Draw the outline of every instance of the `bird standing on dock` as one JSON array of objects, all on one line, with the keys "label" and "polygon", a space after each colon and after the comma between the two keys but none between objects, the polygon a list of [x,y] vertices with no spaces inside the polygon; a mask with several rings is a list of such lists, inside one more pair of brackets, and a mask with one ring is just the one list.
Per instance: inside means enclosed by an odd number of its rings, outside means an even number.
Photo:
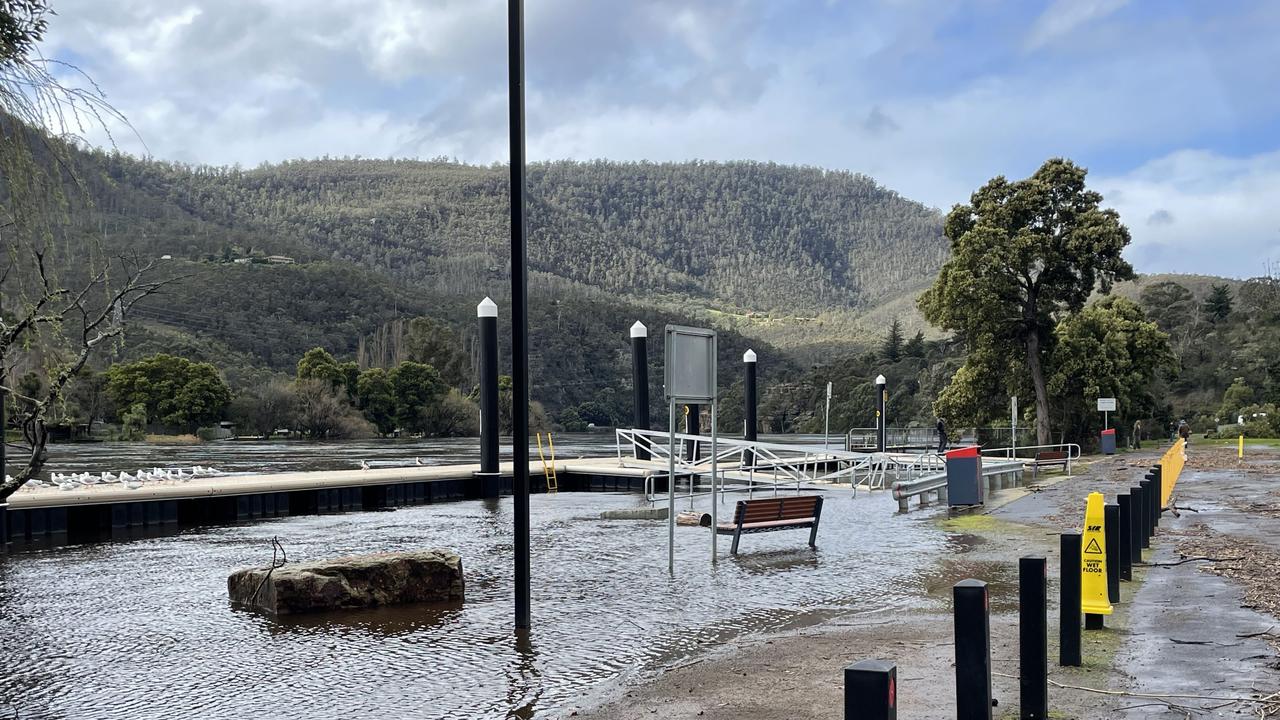
[{"label": "bird standing on dock", "polygon": [[367,461],[363,460],[361,462],[361,469],[366,471],[370,469],[370,466]]},{"label": "bird standing on dock", "polygon": [[415,465],[419,466],[423,466],[424,464],[420,457],[415,457]]}]

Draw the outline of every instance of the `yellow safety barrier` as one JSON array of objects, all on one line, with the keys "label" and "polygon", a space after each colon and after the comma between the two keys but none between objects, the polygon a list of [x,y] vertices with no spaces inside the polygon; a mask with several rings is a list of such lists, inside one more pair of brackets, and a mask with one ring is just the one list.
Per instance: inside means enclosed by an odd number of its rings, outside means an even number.
[{"label": "yellow safety barrier", "polygon": [[1112,615],[1107,583],[1104,496],[1098,492],[1089,493],[1087,501],[1084,532],[1082,538],[1081,567],[1081,607],[1084,614],[1099,615]]},{"label": "yellow safety barrier", "polygon": [[1174,444],[1163,456],[1160,462],[1161,469],[1160,474],[1162,491],[1161,508],[1168,507],[1174,488],[1180,476],[1186,460],[1185,441],[1179,438]]}]

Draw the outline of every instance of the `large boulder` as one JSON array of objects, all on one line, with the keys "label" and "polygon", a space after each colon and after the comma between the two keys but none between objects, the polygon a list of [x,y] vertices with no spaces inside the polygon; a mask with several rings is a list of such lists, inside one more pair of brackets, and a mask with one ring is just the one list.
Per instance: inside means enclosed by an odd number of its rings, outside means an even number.
[{"label": "large boulder", "polygon": [[254,568],[236,571],[227,579],[231,602],[277,615],[360,608],[406,603],[463,601],[464,581],[460,556],[446,551],[429,550],[416,552],[388,553],[284,565],[276,568]]}]

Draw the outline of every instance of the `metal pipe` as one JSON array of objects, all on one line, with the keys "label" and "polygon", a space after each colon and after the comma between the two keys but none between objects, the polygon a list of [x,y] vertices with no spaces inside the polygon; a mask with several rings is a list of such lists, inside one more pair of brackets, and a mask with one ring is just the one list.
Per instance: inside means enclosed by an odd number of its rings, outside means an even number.
[{"label": "metal pipe", "polygon": [[669,426],[670,430],[668,464],[668,501],[669,505],[668,520],[669,544],[669,574],[674,575],[674,550],[675,516],[675,453],[676,404],[675,399],[668,400],[669,408]]},{"label": "metal pipe", "polygon": [[[633,428],[646,430],[650,429],[649,408],[649,393],[647,347],[647,327],[637,320],[630,328],[630,334],[632,346],[633,392]],[[640,460],[647,460],[651,458],[648,449],[636,443],[635,457]]]},{"label": "metal pipe", "polygon": [[875,380],[876,390],[876,415],[877,419],[876,446],[876,451],[880,453],[886,452],[887,419],[886,414],[886,387],[887,381],[884,375],[878,375]]},{"label": "metal pipe", "polygon": [[717,562],[717,537],[716,526],[718,521],[717,514],[718,447],[717,412],[718,400],[711,400],[711,472],[712,476],[711,499],[711,522],[712,526],[711,539],[711,554],[713,563]]},{"label": "metal pipe", "polygon": [[498,393],[498,378],[497,305],[487,296],[477,307],[477,312],[481,343],[479,376],[480,389],[481,463],[481,473],[486,475],[499,473],[499,449],[500,419]]},{"label": "metal pipe", "polygon": [[524,93],[524,0],[508,0],[508,29],[511,249],[513,402],[512,413],[513,418],[514,502],[515,624],[518,630],[531,628],[531,588],[529,490],[529,391],[528,368],[526,200],[525,112]]},{"label": "metal pipe", "polygon": [[[757,410],[757,357],[753,350],[749,349],[743,355],[745,371],[745,384],[744,388],[745,408],[745,417],[744,440],[751,442],[756,441],[758,437],[757,432],[758,423]],[[749,449],[744,460],[750,465],[754,465],[755,455]]]}]

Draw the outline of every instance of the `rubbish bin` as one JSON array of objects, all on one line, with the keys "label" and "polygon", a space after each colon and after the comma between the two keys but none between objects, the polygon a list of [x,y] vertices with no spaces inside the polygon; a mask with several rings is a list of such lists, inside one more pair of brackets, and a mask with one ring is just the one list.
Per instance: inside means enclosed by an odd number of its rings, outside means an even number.
[{"label": "rubbish bin", "polygon": [[1101,432],[1100,441],[1101,451],[1107,455],[1114,455],[1116,452],[1116,433],[1115,429],[1106,429]]},{"label": "rubbish bin", "polygon": [[977,446],[950,449],[945,454],[949,506],[958,506],[984,504],[984,485],[982,471],[982,459]]}]

